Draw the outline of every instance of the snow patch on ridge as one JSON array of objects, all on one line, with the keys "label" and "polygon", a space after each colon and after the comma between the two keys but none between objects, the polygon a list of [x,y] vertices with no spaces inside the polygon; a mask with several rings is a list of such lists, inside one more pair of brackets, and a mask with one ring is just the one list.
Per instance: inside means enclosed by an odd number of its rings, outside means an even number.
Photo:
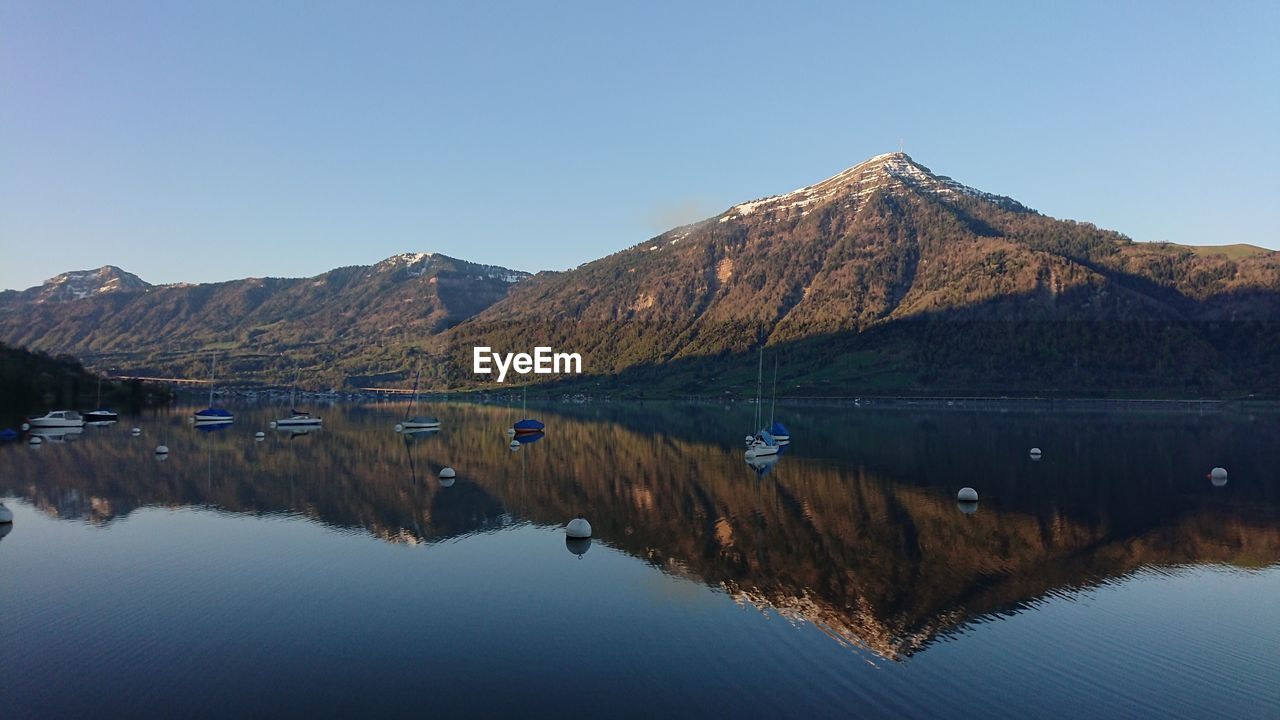
[{"label": "snow patch on ridge", "polygon": [[378,265],[383,266],[398,265],[402,264],[411,265],[419,263],[425,260],[433,258],[435,254],[430,252],[424,253],[404,253],[392,256],[378,263]]},{"label": "snow patch on ridge", "polygon": [[879,190],[907,187],[945,198],[957,196],[968,196],[997,204],[1008,209],[1023,210],[1027,209],[1010,198],[984,192],[957,182],[947,177],[935,175],[927,168],[916,163],[904,153],[894,152],[879,155],[818,183],[781,195],[764,198],[733,206],[718,221],[723,223],[759,212],[774,212],[802,209],[802,215],[807,214],[812,207],[837,198],[846,198],[856,203]]}]

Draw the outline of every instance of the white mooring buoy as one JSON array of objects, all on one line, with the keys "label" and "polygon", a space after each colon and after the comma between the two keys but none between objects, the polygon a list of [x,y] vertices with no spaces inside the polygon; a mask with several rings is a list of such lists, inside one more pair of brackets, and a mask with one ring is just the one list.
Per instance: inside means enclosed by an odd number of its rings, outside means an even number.
[{"label": "white mooring buoy", "polygon": [[438,475],[440,479],[452,479],[456,477],[456,471],[451,467],[445,467],[440,470]]},{"label": "white mooring buoy", "polygon": [[265,439],[265,432],[261,431],[259,431],[255,433],[255,440],[261,440]]},{"label": "white mooring buoy", "polygon": [[397,423],[394,427],[394,431],[398,433],[402,433],[404,429],[403,424]]},{"label": "white mooring buoy", "polygon": [[1030,457],[1034,460],[1038,460],[1042,457],[1042,453],[1041,449],[1037,447],[1030,448]]},{"label": "white mooring buoy", "polygon": [[43,439],[39,436],[32,436],[29,440],[29,444],[34,445],[39,445],[43,443]]},{"label": "white mooring buoy", "polygon": [[165,445],[158,445],[155,449],[155,454],[160,455],[167,455],[169,452],[169,448]]},{"label": "white mooring buoy", "polygon": [[957,499],[959,502],[972,503],[978,502],[978,494],[975,489],[969,487],[965,487],[960,489],[957,495]]},{"label": "white mooring buoy", "polygon": [[585,518],[579,517],[568,522],[565,529],[566,535],[570,538],[580,539],[585,538],[590,538],[592,534],[592,529],[590,524]]},{"label": "white mooring buoy", "polygon": [[31,427],[29,423],[25,422],[21,424],[21,430],[24,432],[29,431]]},{"label": "white mooring buoy", "polygon": [[522,444],[517,440],[513,440],[510,442],[509,447],[510,449],[515,450],[519,448]]},{"label": "white mooring buoy", "polygon": [[276,421],[272,421],[270,422],[269,423],[269,428],[274,429],[278,426]]},{"label": "white mooring buoy", "polygon": [[135,427],[131,429],[131,435],[135,436],[139,436],[141,433],[141,429],[136,427]]},{"label": "white mooring buoy", "polygon": [[1209,474],[1210,478],[1214,480],[1227,480],[1228,474],[1224,467],[1214,467]]},{"label": "white mooring buoy", "polygon": [[506,433],[507,437],[513,437],[517,434],[514,428],[507,428]]},{"label": "white mooring buoy", "polygon": [[11,510],[6,507],[3,503],[0,503],[0,524],[13,523],[13,514]]}]

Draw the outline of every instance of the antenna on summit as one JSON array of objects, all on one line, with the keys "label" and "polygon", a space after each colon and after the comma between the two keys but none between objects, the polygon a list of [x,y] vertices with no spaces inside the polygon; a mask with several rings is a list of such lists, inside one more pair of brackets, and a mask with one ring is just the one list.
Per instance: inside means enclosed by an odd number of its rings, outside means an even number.
[{"label": "antenna on summit", "polygon": [[899,148],[899,153],[904,153],[904,141],[901,137],[900,139]]}]

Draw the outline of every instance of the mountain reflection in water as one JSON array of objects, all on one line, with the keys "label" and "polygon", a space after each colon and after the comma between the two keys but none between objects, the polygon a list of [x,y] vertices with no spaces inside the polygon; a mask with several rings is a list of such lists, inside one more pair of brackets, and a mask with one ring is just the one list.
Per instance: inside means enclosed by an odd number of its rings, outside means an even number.
[{"label": "mountain reflection in water", "polygon": [[[632,555],[663,571],[725,589],[736,601],[813,623],[835,639],[891,659],[905,659],[972,621],[1011,614],[1051,596],[1073,593],[1145,569],[1209,563],[1261,569],[1280,560],[1280,480],[1269,470],[1280,466],[1280,421],[1270,416],[942,414],[817,410],[787,413],[795,441],[780,458],[745,463],[740,440],[752,409],[705,406],[575,406],[540,412],[549,429],[541,442],[509,450],[509,408],[451,403],[430,408],[443,421],[440,432],[395,434],[392,410],[339,406],[326,410],[324,432],[278,431],[255,443],[252,432],[267,425],[272,408],[239,408],[234,428],[202,434],[180,424],[186,409],[128,423],[145,427],[143,438],[120,428],[87,428],[80,440],[38,453],[7,447],[0,494],[18,496],[54,517],[106,525],[142,506],[204,506],[232,513],[301,515],[337,528],[365,531],[391,543],[427,544],[519,523],[556,526],[581,513],[593,524],[595,541]],[[954,498],[962,485],[979,489],[981,504],[964,513]],[[1229,465],[1230,482],[1216,485],[1204,475],[1214,465]],[[151,462],[150,450],[160,440],[170,447],[169,463]],[[444,466],[457,468],[456,482],[437,479]],[[567,543],[568,551],[582,557],[592,545]],[[1040,461],[1027,456],[1033,445],[1045,451]]]}]

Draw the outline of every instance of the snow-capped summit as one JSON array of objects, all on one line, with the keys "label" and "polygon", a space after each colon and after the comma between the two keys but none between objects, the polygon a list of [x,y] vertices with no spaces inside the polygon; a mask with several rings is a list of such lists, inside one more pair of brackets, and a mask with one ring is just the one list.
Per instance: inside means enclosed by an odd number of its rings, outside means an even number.
[{"label": "snow-capped summit", "polygon": [[814,209],[830,202],[843,202],[855,207],[865,198],[879,191],[896,192],[907,190],[921,191],[943,198],[967,196],[995,203],[1011,210],[1028,210],[1023,205],[1010,198],[984,192],[957,182],[948,177],[937,175],[902,152],[892,152],[873,157],[821,182],[781,195],[768,197],[736,205],[718,219],[723,222],[755,215],[773,214],[775,218],[787,217],[794,213],[804,216]]},{"label": "snow-capped summit", "polygon": [[24,291],[29,297],[29,302],[42,303],[71,301],[111,293],[144,290],[152,286],[137,276],[112,265],[107,265],[95,270],[74,271],[63,273],[47,280],[41,285]]},{"label": "snow-capped summit", "polygon": [[387,267],[405,265],[414,265],[426,260],[431,259],[435,257],[435,253],[427,252],[415,252],[413,253],[402,253],[387,258],[377,263],[378,267]]},{"label": "snow-capped summit", "polygon": [[515,283],[528,276],[526,272],[516,271],[501,267],[468,262],[437,253],[414,252],[395,255],[378,262],[373,269],[377,271],[389,271],[404,270],[408,277],[419,277],[444,267],[448,267],[476,278],[498,279],[508,283]]}]

